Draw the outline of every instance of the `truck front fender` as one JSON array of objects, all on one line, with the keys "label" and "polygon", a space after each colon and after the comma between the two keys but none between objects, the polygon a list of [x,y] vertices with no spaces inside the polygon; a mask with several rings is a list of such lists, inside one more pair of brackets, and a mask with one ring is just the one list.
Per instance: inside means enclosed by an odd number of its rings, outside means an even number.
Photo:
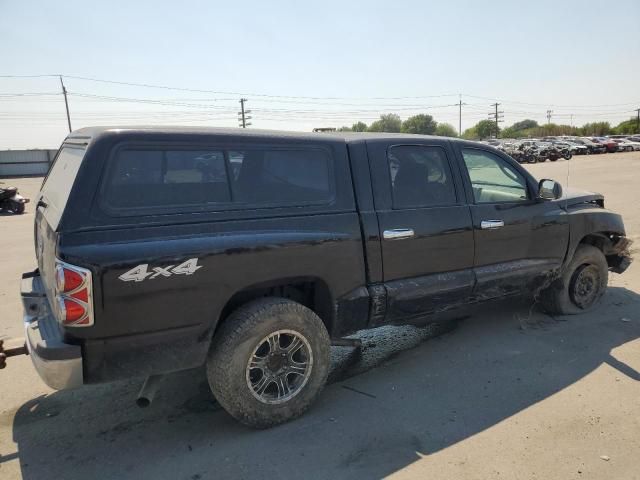
[{"label": "truck front fender", "polygon": [[599,207],[594,207],[591,203],[572,207],[568,210],[570,229],[570,237],[568,251],[563,266],[568,264],[580,244],[591,244],[601,249],[607,258],[609,265],[614,272],[621,273],[627,268],[630,262],[629,247],[631,241],[627,238],[623,220],[620,215]]}]

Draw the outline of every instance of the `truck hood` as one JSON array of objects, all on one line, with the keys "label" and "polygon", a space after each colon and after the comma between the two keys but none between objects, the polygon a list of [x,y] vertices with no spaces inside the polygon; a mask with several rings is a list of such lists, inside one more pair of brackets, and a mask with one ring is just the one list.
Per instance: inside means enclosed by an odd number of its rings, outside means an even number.
[{"label": "truck hood", "polygon": [[604,205],[604,197],[602,194],[591,192],[575,189],[568,188],[563,191],[563,195],[558,201],[567,203],[567,205],[574,205],[584,203],[595,203],[603,207]]}]

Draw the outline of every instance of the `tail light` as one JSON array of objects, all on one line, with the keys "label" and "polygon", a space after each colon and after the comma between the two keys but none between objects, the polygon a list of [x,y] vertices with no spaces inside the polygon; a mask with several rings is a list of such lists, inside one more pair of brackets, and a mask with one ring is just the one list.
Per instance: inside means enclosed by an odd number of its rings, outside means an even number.
[{"label": "tail light", "polygon": [[58,319],[61,324],[65,326],[84,327],[93,325],[92,277],[89,270],[68,264],[56,259],[56,294]]}]

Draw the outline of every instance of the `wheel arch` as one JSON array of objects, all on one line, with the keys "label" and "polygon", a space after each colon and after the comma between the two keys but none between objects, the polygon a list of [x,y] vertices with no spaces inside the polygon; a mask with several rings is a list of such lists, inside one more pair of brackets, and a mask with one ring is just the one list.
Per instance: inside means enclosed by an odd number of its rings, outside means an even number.
[{"label": "wheel arch", "polygon": [[298,277],[289,277],[273,279],[268,281],[247,285],[235,291],[226,301],[217,318],[213,333],[214,336],[231,313],[243,305],[259,298],[274,297],[286,298],[304,305],[318,315],[327,329],[331,333],[335,323],[334,297],[326,281],[320,277],[310,276],[302,276]]},{"label": "wheel arch", "polygon": [[562,267],[566,267],[573,257],[578,246],[585,244],[592,245],[601,250],[606,257],[610,267],[613,258],[622,252],[628,244],[623,221],[620,215],[589,203],[570,205],[569,209],[570,239],[566,257]]},{"label": "wheel arch", "polygon": [[572,258],[575,251],[580,245],[590,245],[599,249],[605,256],[609,268],[617,266],[617,258],[626,248],[628,244],[626,237],[618,232],[604,231],[594,232],[584,235],[576,245],[569,259]]}]

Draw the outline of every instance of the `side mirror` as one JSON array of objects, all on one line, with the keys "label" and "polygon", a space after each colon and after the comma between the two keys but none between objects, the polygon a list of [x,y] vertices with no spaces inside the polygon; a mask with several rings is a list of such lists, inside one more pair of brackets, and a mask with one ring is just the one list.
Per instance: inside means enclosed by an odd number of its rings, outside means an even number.
[{"label": "side mirror", "polygon": [[554,200],[560,198],[562,195],[562,187],[559,183],[554,180],[548,179],[543,179],[539,181],[538,190],[538,198],[545,200]]}]

